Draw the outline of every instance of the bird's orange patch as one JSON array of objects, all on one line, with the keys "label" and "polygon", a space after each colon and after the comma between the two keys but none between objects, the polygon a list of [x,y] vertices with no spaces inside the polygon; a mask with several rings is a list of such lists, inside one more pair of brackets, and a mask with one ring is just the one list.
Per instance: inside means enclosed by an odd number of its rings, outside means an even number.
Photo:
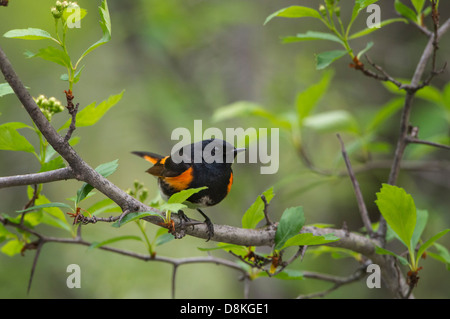
[{"label": "bird's orange patch", "polygon": [[228,193],[230,192],[233,181],[233,173],[231,173],[230,176],[229,182],[227,186],[227,193]]},{"label": "bird's orange patch", "polygon": [[165,164],[165,161],[168,160],[166,159],[170,157],[168,156],[165,157],[160,160],[161,165],[162,164]]},{"label": "bird's orange patch", "polygon": [[147,155],[145,155],[141,157],[145,158],[144,159],[152,163],[153,164],[157,163],[159,159],[158,158]]},{"label": "bird's orange patch", "polygon": [[178,191],[184,190],[188,188],[193,179],[193,168],[191,167],[179,175],[174,177],[165,177],[163,178],[164,182],[165,182],[173,188]]}]

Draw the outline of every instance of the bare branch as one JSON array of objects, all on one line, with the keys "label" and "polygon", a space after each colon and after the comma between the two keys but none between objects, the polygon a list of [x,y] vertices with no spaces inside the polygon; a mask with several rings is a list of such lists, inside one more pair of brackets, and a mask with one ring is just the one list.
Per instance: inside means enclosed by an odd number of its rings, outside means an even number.
[{"label": "bare branch", "polygon": [[323,291],[306,295],[302,295],[297,297],[297,299],[309,299],[319,297],[323,297],[328,294],[334,291],[340,287],[344,285],[352,283],[361,279],[366,275],[365,268],[366,270],[366,265],[357,269],[354,273],[347,277],[340,277],[323,274],[311,272],[303,272],[304,277],[327,281],[334,283],[332,287]]},{"label": "bare branch", "polygon": [[450,146],[429,141],[421,140],[417,138],[411,137],[407,137],[406,141],[409,143],[422,144],[431,146],[448,150],[450,150]]},{"label": "bare branch", "polygon": [[75,175],[70,167],[63,168],[54,170],[40,173],[29,174],[4,177],[0,177],[0,189],[3,188],[18,186],[22,186],[39,184],[52,182],[71,179],[75,178]]},{"label": "bare branch", "polygon": [[351,181],[354,189],[359,209],[362,220],[365,227],[369,235],[373,238],[373,232],[371,223],[367,209],[364,200],[359,184],[356,178],[353,170],[343,142],[339,134],[336,134],[339,140],[341,145],[341,150],[348,172]]}]

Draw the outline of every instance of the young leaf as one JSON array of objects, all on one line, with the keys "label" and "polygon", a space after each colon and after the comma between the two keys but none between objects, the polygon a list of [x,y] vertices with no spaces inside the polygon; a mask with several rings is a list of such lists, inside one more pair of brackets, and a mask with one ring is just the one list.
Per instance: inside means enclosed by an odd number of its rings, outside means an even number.
[{"label": "young leaf", "polygon": [[403,265],[408,265],[409,263],[407,259],[398,255],[393,252],[378,246],[377,245],[375,251],[377,254],[384,255],[389,255],[393,256],[398,259],[401,263]]},{"label": "young leaf", "polygon": [[[303,272],[298,270],[290,269],[285,269],[273,277],[275,278],[285,280],[303,280],[304,278]],[[263,271],[258,274],[258,277],[268,277],[269,275],[264,271]]]},{"label": "young leaf", "polygon": [[[447,271],[448,270],[450,270],[450,253],[446,247],[440,244],[436,243],[435,242],[433,246],[436,248],[437,252],[437,253],[432,252],[428,251],[427,254],[429,256],[445,264],[446,264]],[[0,232],[1,234],[1,229]]]},{"label": "young leaf", "polygon": [[14,92],[13,90],[8,83],[1,83],[0,86],[0,97],[4,96],[8,94],[13,94]]},{"label": "young leaf", "polygon": [[72,68],[70,58],[67,53],[61,50],[51,46],[41,49],[36,53],[26,52],[26,55],[28,58],[39,57],[45,60],[53,62],[68,68]]},{"label": "young leaf", "polygon": [[284,245],[287,240],[294,236],[298,234],[301,228],[303,227],[305,220],[303,208],[299,206],[300,207],[293,207],[286,209],[283,213],[276,231],[275,238],[275,250],[280,250]]},{"label": "young leaf", "polygon": [[422,255],[430,246],[434,244],[435,240],[436,241],[450,231],[450,229],[445,229],[432,237],[420,246],[420,247],[417,253],[416,263],[416,265],[419,259]]},{"label": "young leaf", "polygon": [[289,6],[291,7],[284,8],[272,14],[267,17],[264,23],[264,25],[266,24],[275,17],[297,18],[306,17],[311,17],[319,19],[323,19],[322,18],[320,14],[317,10],[307,7],[299,6]]},{"label": "young leaf", "polygon": [[319,70],[323,69],[327,67],[332,63],[347,54],[347,50],[334,50],[332,51],[323,52],[321,53],[316,55],[316,69]]},{"label": "young leaf", "polygon": [[417,15],[412,9],[405,5],[399,0],[395,0],[394,7],[395,5],[395,10],[401,15],[410,20],[416,22],[417,20]]},{"label": "young leaf", "polygon": [[426,210],[422,210],[418,209],[417,212],[416,224],[415,227],[411,242],[411,247],[416,247],[424,230],[428,220],[428,211]]},{"label": "young leaf", "polygon": [[125,236],[120,236],[112,238],[109,239],[101,242],[93,242],[89,247],[89,249],[98,248],[103,246],[109,244],[124,240],[131,240],[142,241],[142,240],[139,236],[127,235],[123,235]]},{"label": "young leaf", "polygon": [[7,255],[12,257],[13,256],[21,252],[22,249],[25,244],[23,241],[17,239],[13,239],[9,241],[1,248],[1,252],[2,252]]},{"label": "young leaf", "polygon": [[373,46],[373,42],[369,42],[364,49],[360,51],[357,55],[357,58],[360,59],[363,54],[364,54]]},{"label": "young leaf", "polygon": [[308,31],[305,33],[301,34],[301,33],[294,36],[284,37],[282,40],[283,43],[289,43],[302,41],[321,40],[325,40],[337,42],[341,44],[343,44],[343,42],[340,38],[333,34],[315,31]]},{"label": "young leaf", "polygon": [[329,111],[316,114],[306,117],[303,122],[304,126],[315,130],[319,132],[333,132],[342,131],[354,133],[358,132],[358,125],[356,120],[353,115],[348,112],[344,110],[338,110],[336,111]]},{"label": "young leaf", "polygon": [[328,71],[323,74],[321,80],[317,83],[310,86],[305,90],[298,94],[296,99],[297,113],[300,124],[301,125],[304,118],[310,115],[314,108],[318,103],[327,90],[333,76],[333,71]]},{"label": "young leaf", "polygon": [[384,122],[399,110],[401,109],[404,103],[404,99],[402,98],[394,98],[386,103],[386,104],[380,107],[377,113],[373,116],[371,121],[366,127],[366,131],[367,133],[371,132],[375,132]]},{"label": "young leaf", "polygon": [[108,6],[106,0],[104,0],[99,8],[100,18],[101,18],[100,23],[101,29],[102,27],[103,34],[102,38],[92,45],[85,51],[83,53],[78,61],[78,62],[82,60],[86,55],[95,49],[104,44],[105,44],[111,40],[111,24]]},{"label": "young leaf", "polygon": [[49,203],[33,206],[24,210],[16,211],[18,213],[22,213],[31,211],[38,210],[45,208],[54,207],[62,207],[67,208],[71,210],[73,210],[73,208],[71,206],[64,203],[52,202],[54,203]]},{"label": "young leaf", "polygon": [[129,222],[137,220],[147,216],[157,216],[162,218],[162,216],[158,213],[150,211],[146,212],[136,212],[130,213],[124,216],[121,221],[119,226],[119,222],[117,221],[112,224],[113,227],[121,227]]},{"label": "young leaf", "polygon": [[33,40],[50,39],[59,42],[51,36],[47,31],[41,29],[33,28],[29,28],[27,29],[17,29],[11,30],[5,33],[3,36],[7,38],[13,38],[29,40]]},{"label": "young leaf", "polygon": [[[114,161],[106,163],[100,165],[95,169],[98,173],[104,177],[107,177],[114,173],[118,166],[118,160],[114,160]],[[84,183],[81,188],[77,191],[77,197],[75,201],[76,206],[77,205],[93,190],[92,186],[86,183]]]},{"label": "young leaf", "polygon": [[189,197],[203,190],[209,188],[205,186],[203,187],[188,189],[178,192],[174,194],[168,199],[167,203],[172,204],[177,204],[175,203],[181,204],[185,202]]},{"label": "young leaf", "polygon": [[381,213],[386,220],[387,223],[398,236],[408,249],[411,247],[411,241],[416,224],[416,207],[413,199],[409,193],[408,195],[403,188],[386,184],[383,184],[380,192],[376,193],[377,197],[376,203]]},{"label": "young leaf", "polygon": [[412,3],[418,15],[421,13],[425,2],[425,0],[411,0]]},{"label": "young leaf", "polygon": [[284,248],[292,246],[304,246],[321,245],[340,240],[340,238],[331,234],[326,234],[322,236],[316,236],[311,233],[302,233],[296,235],[292,237],[286,241],[282,248]]},{"label": "young leaf", "polygon": [[19,122],[11,122],[0,125],[0,150],[23,151],[32,153],[35,152],[34,148],[28,141],[25,137],[20,134],[17,130],[24,127],[28,127],[27,125]]},{"label": "young leaf", "polygon": [[[105,115],[108,110],[120,101],[123,95],[124,91],[116,95],[111,95],[107,100],[102,102],[97,106],[95,102],[90,104],[83,109],[77,113],[76,121],[77,127],[82,127],[94,125],[96,123]],[[60,130],[70,127],[71,120],[69,120],[58,130]]]},{"label": "young leaf", "polygon": [[159,228],[155,236],[155,245],[158,246],[162,245],[174,239],[174,237],[172,234],[168,233],[168,229],[164,228]]},{"label": "young leaf", "polygon": [[379,28],[373,27],[369,27],[353,34],[349,37],[350,40],[358,38],[369,34],[380,29],[385,26],[391,24],[391,23],[400,22],[408,23],[408,20],[401,18],[394,18],[392,19],[385,20],[381,22],[380,21],[380,26]]},{"label": "young leaf", "polygon": [[[264,202],[259,195],[255,201],[244,214],[242,218],[242,228],[255,228],[260,221],[264,218]],[[272,186],[271,188],[265,191],[262,195],[264,195],[269,204],[274,195]]]}]

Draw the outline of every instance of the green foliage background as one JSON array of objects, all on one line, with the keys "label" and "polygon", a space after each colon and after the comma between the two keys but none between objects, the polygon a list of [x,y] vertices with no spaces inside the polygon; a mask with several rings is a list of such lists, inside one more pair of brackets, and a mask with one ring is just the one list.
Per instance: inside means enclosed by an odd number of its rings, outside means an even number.
[{"label": "green foliage background", "polygon": [[[275,114],[295,109],[297,95],[320,80],[325,71],[315,71],[314,54],[335,49],[331,43],[319,42],[280,44],[279,37],[320,29],[323,25],[311,19],[275,19],[263,27],[267,15],[290,5],[316,6],[316,1],[226,0],[205,1],[149,0],[123,1],[109,0],[112,23],[112,40],[89,56],[80,81],[74,88],[75,102],[80,103],[80,108],[125,90],[122,100],[95,126],[77,129],[74,134],[82,138],[76,149],[92,167],[118,158],[120,167],[109,179],[121,188],[128,189],[137,178],[150,190],[151,197],[157,194],[156,181],[145,172],[149,165],[129,153],[135,149],[167,154],[174,143],[170,138],[172,130],[178,127],[193,129],[193,120],[202,119],[204,127],[270,127],[270,121],[249,117],[214,122],[212,116],[220,107],[242,100],[254,102]],[[171,267],[164,264],[140,261],[85,247],[53,244],[45,246],[41,254],[30,295],[25,294],[34,253],[28,250],[24,257],[0,255],[0,298],[170,298]],[[234,164],[235,178],[232,191],[223,203],[206,211],[214,223],[240,226],[242,215],[260,194],[274,184],[275,195],[270,204],[270,215],[277,221],[286,207],[303,205],[307,223],[347,224],[351,231],[362,226],[349,178],[322,177],[306,169],[287,136],[282,133],[280,144],[280,169],[276,175],[259,175],[259,164]],[[334,73],[327,92],[317,105],[317,111],[345,110],[354,116],[362,128],[371,121],[377,110],[396,96],[379,83],[348,67],[350,59],[345,57],[333,63]],[[394,23],[370,35],[354,45],[361,51],[369,40],[375,42],[368,55],[392,74],[402,78],[410,77],[426,42],[418,30],[402,23]],[[181,298],[242,298],[243,284],[235,271],[220,266],[193,264],[178,269],[176,297]],[[417,207],[429,210],[429,223],[425,233],[426,238],[449,225],[449,177],[438,173],[403,171],[397,183],[413,196]],[[67,83],[60,80],[62,68],[40,59],[27,59],[22,53],[27,50],[38,51],[40,43],[0,38],[0,43],[24,83],[35,97],[42,93],[63,100]],[[0,35],[11,29],[32,27],[53,30],[53,20],[49,10],[55,1],[11,0],[9,6],[0,8]],[[335,132],[318,133],[307,129],[302,137],[310,156],[317,167],[344,170]],[[323,289],[330,285],[312,280],[291,281],[262,278],[251,283],[250,297],[287,298]],[[431,99],[418,98],[414,101],[413,124],[420,127],[420,137],[426,139],[449,131],[448,114]],[[449,298],[450,277],[444,266],[428,258],[422,261],[421,280],[414,293],[419,298]],[[81,22],[81,29],[69,33],[69,51],[77,56],[100,37],[97,8],[101,1],[80,0],[79,4],[89,12]],[[332,259],[326,255],[316,257],[307,254],[303,262],[297,261],[289,268],[347,275],[358,266],[353,259]],[[32,154],[21,152],[0,151],[0,176],[31,173],[40,169]],[[371,216],[377,218],[376,193],[387,179],[388,169],[379,169],[358,176]],[[180,241],[172,241],[157,249],[158,254],[176,257],[204,255],[197,247],[211,247],[215,245],[195,238],[186,238]],[[138,229],[132,224],[117,228],[99,222],[82,228],[86,240],[101,241],[116,236],[137,234]],[[378,141],[390,144],[386,152],[373,152],[374,159],[391,159],[398,132],[399,114],[395,114],[380,126]],[[20,121],[30,123],[28,116],[13,94],[0,98],[0,122]],[[363,280],[333,292],[329,297],[358,298],[387,297],[385,289],[368,289]],[[25,188],[0,189],[0,213],[21,209],[28,200]],[[66,181],[44,186],[46,196],[57,202],[74,196],[81,183]],[[408,148],[406,159],[449,159],[448,152],[413,145]],[[80,264],[82,272],[82,289],[66,288],[66,266],[72,263]],[[392,1],[380,1],[383,19],[397,18]],[[450,37],[448,33],[441,39],[439,61],[450,56]],[[124,240],[115,246],[146,253],[141,244]],[[449,75],[447,71],[434,79],[433,86],[442,90],[448,83]],[[67,121],[67,113],[54,115],[55,126],[59,127]],[[367,154],[357,150],[352,156],[353,165],[357,164]],[[344,134],[347,147],[358,141],[354,134]],[[365,12],[355,23],[355,30],[365,28]],[[450,12],[450,3],[441,0],[440,11]],[[449,239],[444,237],[441,244],[449,248]],[[66,234],[48,227],[56,236]],[[147,231],[154,234],[158,227],[150,226]],[[189,216],[201,218],[191,211]],[[33,135],[23,132],[32,141]]]}]

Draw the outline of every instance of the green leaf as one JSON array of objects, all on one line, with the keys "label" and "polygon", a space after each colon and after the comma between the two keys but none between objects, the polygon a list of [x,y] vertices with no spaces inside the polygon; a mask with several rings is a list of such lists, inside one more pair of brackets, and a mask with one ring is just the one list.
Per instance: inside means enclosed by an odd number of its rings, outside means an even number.
[{"label": "green leaf", "polygon": [[[277,274],[278,275],[272,276],[275,278],[285,280],[303,280],[304,278],[303,272],[298,270],[290,269],[284,269],[284,270]],[[266,271],[261,271],[258,275],[258,277],[267,277],[269,276]]]},{"label": "green leaf", "polygon": [[417,20],[417,15],[412,9],[405,5],[399,0],[395,0],[394,6],[396,11],[401,15],[410,20],[416,22]]},{"label": "green leaf", "polygon": [[293,207],[286,209],[283,213],[276,231],[275,238],[275,250],[280,250],[284,245],[287,240],[294,236],[298,234],[304,224],[305,220],[303,208],[299,206],[300,207]]},{"label": "green leaf", "polygon": [[45,60],[53,62],[68,68],[72,68],[70,58],[67,53],[61,50],[51,46],[41,49],[36,53],[26,52],[26,55],[28,58],[39,57]]},{"label": "green leaf", "polygon": [[369,42],[364,49],[360,51],[357,55],[357,58],[360,59],[360,57],[368,51],[373,46],[373,42]]},{"label": "green leaf", "polygon": [[341,44],[343,44],[342,40],[334,34],[315,31],[307,31],[307,32],[302,34],[302,33],[298,34],[295,36],[284,37],[282,40],[283,43],[288,43],[304,41],[319,40],[325,40],[337,42]]},{"label": "green leaf", "polygon": [[174,239],[174,237],[172,234],[168,233],[168,229],[164,228],[159,228],[155,236],[155,245],[158,246],[162,245]]},{"label": "green leaf", "polygon": [[123,235],[125,236],[120,236],[116,237],[100,242],[93,242],[89,247],[89,249],[98,248],[103,246],[106,245],[120,241],[127,240],[131,240],[142,241],[142,240],[139,236],[127,235]]},{"label": "green leaf", "polygon": [[308,87],[307,89],[298,94],[296,101],[297,110],[297,114],[299,119],[299,124],[301,125],[304,118],[305,118],[311,113],[327,90],[333,76],[334,72],[330,70],[331,71],[324,72],[320,81],[317,83]]},{"label": "green leaf", "polygon": [[419,241],[428,221],[428,212],[427,210],[423,210],[417,209],[417,214],[416,223],[414,231],[411,242],[411,247],[416,247]]},{"label": "green leaf", "polygon": [[100,21],[100,25],[102,29],[103,34],[102,38],[92,45],[85,51],[84,51],[79,60],[80,61],[89,53],[94,50],[100,46],[105,44],[111,40],[111,24],[109,11],[108,7],[107,2],[108,1],[104,0],[103,1],[100,7],[99,6],[99,11],[101,20]]},{"label": "green leaf", "polygon": [[371,121],[366,127],[366,132],[374,132],[389,118],[399,110],[403,107],[404,102],[404,98],[394,98],[388,102],[384,105],[380,107],[378,112],[373,116]]},{"label": "green leaf", "polygon": [[348,112],[344,110],[338,110],[334,111],[323,112],[306,117],[303,121],[303,126],[313,129],[319,132],[339,132],[337,131],[354,133],[358,132],[358,127],[356,119]]},{"label": "green leaf", "polygon": [[8,94],[13,94],[14,92],[13,90],[8,83],[1,83],[0,86],[0,97],[2,97]]},{"label": "green leaf", "polygon": [[446,229],[438,233],[421,245],[417,253],[416,261],[416,265],[419,259],[422,255],[430,246],[434,244],[435,240],[436,241],[450,231],[450,229]]},{"label": "green leaf", "polygon": [[323,19],[322,18],[320,14],[317,10],[307,7],[299,6],[289,6],[291,7],[284,8],[272,14],[267,17],[264,23],[264,25],[266,24],[275,17],[297,18],[307,17],[311,17],[319,19]]},{"label": "green leaf", "polygon": [[167,203],[171,204],[175,204],[176,203],[181,204],[185,202],[189,197],[203,190],[209,188],[205,186],[204,187],[194,188],[183,190],[179,192],[175,193],[168,199]]},{"label": "green leaf", "polygon": [[[105,115],[108,110],[120,101],[123,95],[124,91],[116,95],[112,95],[106,100],[102,102],[97,106],[95,102],[90,104],[77,113],[76,120],[77,127],[82,127],[94,125],[96,123]],[[70,127],[71,120],[69,120],[58,130],[60,130]]]},{"label": "green leaf", "polygon": [[402,188],[386,184],[383,184],[382,188],[377,194],[377,200],[375,201],[381,213],[390,227],[395,232],[406,247],[411,248],[411,242],[416,224],[416,207],[413,198]]},{"label": "green leaf", "polygon": [[202,251],[225,250],[223,251],[235,253],[234,254],[242,257],[246,256],[249,252],[249,248],[244,246],[232,244],[221,243],[217,243],[217,247],[206,248],[198,247],[199,250]]},{"label": "green leaf", "polygon": [[109,198],[102,199],[104,200],[99,201],[88,208],[87,210],[90,214],[95,215],[108,212],[108,213],[115,212],[121,212],[120,208],[114,201]]},{"label": "green leaf", "polygon": [[332,51],[323,52],[321,53],[316,55],[316,69],[319,70],[323,69],[327,67],[332,63],[347,54],[347,50],[334,50]]},{"label": "green leaf", "polygon": [[172,211],[177,212],[186,208],[188,208],[188,205],[183,204],[179,203],[164,203],[160,205],[159,209],[162,211]]},{"label": "green leaf", "polygon": [[[244,214],[242,218],[242,228],[256,228],[257,224],[264,218],[264,203],[260,196],[258,196],[254,203],[247,210]],[[263,193],[268,203],[274,198],[273,187],[271,187]]]},{"label": "green leaf", "polygon": [[425,0],[411,0],[412,3],[418,15],[421,13],[425,2]]},{"label": "green leaf", "polygon": [[212,117],[213,122],[216,122],[231,119],[237,118],[241,118],[247,116],[255,116],[267,119],[271,122],[278,127],[290,128],[290,122],[278,115],[273,113],[266,110],[260,105],[256,103],[248,101],[238,101],[231,104],[221,107],[215,111]]},{"label": "green leaf", "polygon": [[73,208],[71,206],[64,203],[52,202],[53,203],[49,203],[33,206],[24,210],[16,211],[18,213],[22,213],[31,211],[38,210],[45,208],[54,207],[62,207],[67,208],[71,210],[73,210]]},{"label": "green leaf", "polygon": [[377,245],[375,251],[377,254],[384,255],[389,255],[393,256],[398,259],[401,263],[403,265],[408,265],[409,263],[407,259],[398,255],[393,252],[378,246]]},{"label": "green leaf", "polygon": [[437,252],[437,253],[432,252],[428,251],[427,254],[429,256],[445,264],[446,264],[447,271],[448,270],[450,270],[450,253],[446,247],[440,244],[436,243],[434,243],[434,247],[436,248]]},{"label": "green leaf", "polygon": [[369,34],[380,29],[385,26],[391,24],[391,23],[400,22],[408,23],[408,20],[401,18],[394,18],[386,20],[380,22],[380,28],[374,27],[367,28],[355,33],[350,36],[349,37],[350,40],[358,38]]},{"label": "green leaf", "polygon": [[11,122],[0,125],[0,150],[23,151],[32,153],[35,152],[34,148],[28,141],[25,137],[20,134],[17,130],[24,127],[29,127],[28,125],[18,122]]},{"label": "green leaf", "polygon": [[326,234],[322,236],[316,236],[311,233],[302,233],[294,236],[287,240],[282,248],[284,248],[292,246],[304,246],[321,245],[340,240],[340,238],[336,236],[333,235],[335,234]]},{"label": "green leaf", "polygon": [[132,221],[134,221],[140,219],[144,217],[151,216],[157,216],[162,218],[162,216],[158,213],[152,211],[148,211],[146,212],[137,212],[129,213],[123,217],[119,226],[119,222],[117,221],[112,224],[113,227],[121,227],[126,224]]},{"label": "green leaf", "polygon": [[[85,66],[84,65],[79,68],[78,69],[74,75],[73,83],[75,84],[79,81],[81,74],[81,73]],[[66,73],[65,73],[60,76],[61,81],[62,80],[65,81],[69,81],[69,75]]]},{"label": "green leaf", "polygon": [[64,161],[61,156],[59,156],[54,159],[47,162],[44,162],[41,166],[41,170],[40,168],[39,172],[45,172],[54,170],[65,167],[65,165]]},{"label": "green leaf", "polygon": [[379,0],[356,0],[353,8],[351,20],[349,26],[351,26],[351,25],[358,15],[361,10],[362,10],[371,4],[375,3]]},{"label": "green leaf", "polygon": [[2,252],[7,255],[12,257],[13,256],[21,252],[22,249],[25,243],[24,242],[17,239],[13,239],[9,241],[1,248],[1,252]]},{"label": "green leaf", "polygon": [[33,40],[50,39],[59,42],[51,36],[47,31],[41,29],[33,28],[29,28],[27,29],[17,29],[11,30],[5,33],[3,36],[7,38],[13,38],[29,40]]},{"label": "green leaf", "polygon": [[[101,175],[104,177],[107,177],[114,173],[118,166],[118,160],[115,160],[110,162],[99,165],[95,170]],[[84,183],[80,189],[78,189],[77,193],[77,197],[75,202],[76,206],[84,199],[85,199],[88,194],[94,189],[90,184]]]}]

